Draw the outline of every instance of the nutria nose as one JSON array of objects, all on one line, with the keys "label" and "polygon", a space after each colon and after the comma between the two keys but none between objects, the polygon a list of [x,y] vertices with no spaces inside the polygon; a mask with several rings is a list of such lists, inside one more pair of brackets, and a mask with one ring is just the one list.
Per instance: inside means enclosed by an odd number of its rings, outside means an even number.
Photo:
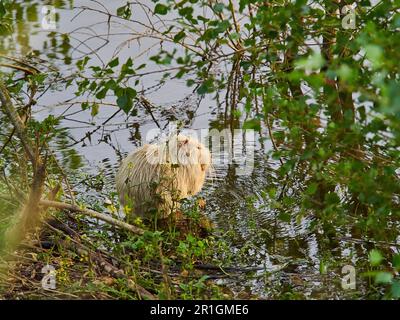
[{"label": "nutria nose", "polygon": [[190,153],[188,152],[186,152],[186,156],[189,157],[190,155]]}]

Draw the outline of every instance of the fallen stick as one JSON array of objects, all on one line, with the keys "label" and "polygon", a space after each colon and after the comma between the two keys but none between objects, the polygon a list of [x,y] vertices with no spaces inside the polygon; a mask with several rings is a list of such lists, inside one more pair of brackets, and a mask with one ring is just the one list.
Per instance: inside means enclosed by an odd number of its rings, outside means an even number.
[{"label": "fallen stick", "polygon": [[46,200],[40,200],[39,204],[45,207],[49,207],[81,213],[103,221],[120,228],[131,232],[138,235],[144,235],[144,230],[140,228],[127,223],[117,219],[115,219],[107,215],[90,209],[82,208],[76,205],[56,201]]}]

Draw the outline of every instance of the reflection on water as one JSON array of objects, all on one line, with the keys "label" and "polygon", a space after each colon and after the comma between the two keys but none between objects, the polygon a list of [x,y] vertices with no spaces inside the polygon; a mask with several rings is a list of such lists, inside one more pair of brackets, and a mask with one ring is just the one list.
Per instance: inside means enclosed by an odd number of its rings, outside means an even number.
[{"label": "reflection on water", "polygon": [[[215,223],[219,234],[228,240],[233,257],[232,263],[239,268],[256,268],[232,272],[232,277],[218,280],[229,285],[240,295],[247,292],[271,298],[279,292],[286,291],[292,299],[297,294],[313,297],[334,297],[346,294],[337,290],[340,285],[339,271],[345,262],[356,262],[358,254],[366,254],[364,244],[350,242],[345,240],[332,243],[323,243],[318,229],[314,228],[312,215],[305,213],[299,218],[287,210],[296,211],[296,188],[301,188],[301,181],[282,181],[277,174],[278,161],[273,162],[266,156],[271,147],[266,129],[262,128],[256,135],[256,147],[254,167],[250,175],[240,175],[236,165],[216,165],[212,176],[199,196],[206,200],[206,213]],[[89,180],[87,174],[77,178],[77,185],[85,185],[86,198],[95,202],[110,191],[114,191],[114,176],[120,160],[129,152],[143,144],[149,131],[156,128],[165,130],[170,122],[179,122],[184,128],[197,129],[210,129],[239,128],[241,119],[235,118],[226,104],[209,98],[201,98],[192,92],[182,80],[170,80],[160,84],[159,73],[141,78],[139,84],[148,101],[139,100],[136,106],[137,116],[126,116],[105,99],[105,103],[100,106],[98,115],[94,118],[88,110],[82,110],[80,106],[85,97],[74,97],[75,87],[60,91],[55,81],[38,100],[35,115],[39,120],[50,114],[60,117],[62,127],[68,130],[70,137],[67,142],[56,146],[59,157],[65,151],[72,147],[85,158],[84,172],[93,174]],[[40,30],[40,1],[24,6],[15,4],[15,13],[18,18],[15,33],[12,40],[5,40],[0,43],[0,53],[22,56],[35,52],[40,55],[34,61],[44,61],[39,64],[41,68],[53,68],[60,85],[66,80],[59,80],[64,76],[68,78],[71,64],[86,54],[93,52],[94,64],[106,61],[115,53],[116,47],[130,34],[123,34],[121,25],[110,25],[98,23],[104,20],[104,16],[93,12],[85,12],[77,16],[78,9],[70,9],[74,6],[97,6],[93,1],[57,1],[58,11],[58,29],[51,33]],[[133,54],[138,55],[140,50],[137,46],[130,45],[117,50],[121,60]],[[284,210],[277,205],[276,200],[287,184],[288,199]],[[324,263],[333,258],[339,263],[328,271],[324,271]],[[114,11],[126,1],[115,1],[107,4],[109,11]],[[137,64],[147,60],[150,52],[137,58]],[[95,38],[93,34],[105,35],[101,39]],[[63,36],[60,32],[70,32],[68,37]],[[106,178],[96,180],[96,175]],[[136,19],[143,19],[138,12]],[[119,36],[112,37],[113,32]]]}]

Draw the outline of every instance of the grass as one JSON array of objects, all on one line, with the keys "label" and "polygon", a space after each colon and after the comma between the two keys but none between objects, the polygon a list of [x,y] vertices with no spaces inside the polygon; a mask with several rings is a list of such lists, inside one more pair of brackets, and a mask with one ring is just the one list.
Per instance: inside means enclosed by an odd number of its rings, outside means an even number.
[{"label": "grass", "polygon": [[[112,226],[81,216],[59,211],[49,211],[41,229],[30,235],[12,255],[8,261],[2,260],[3,271],[0,277],[0,297],[7,299],[157,299],[213,299],[230,298],[231,294],[208,279],[208,271],[200,270],[195,266],[214,263],[219,241],[213,235],[199,236],[200,224],[198,204],[185,214],[185,227],[173,225],[164,225],[163,229],[153,230],[154,226],[146,226],[140,219],[136,220],[137,225],[146,229],[145,233],[139,236],[122,231]],[[42,284],[43,275],[42,268],[47,265],[53,266],[56,271],[56,290],[43,289]]]}]

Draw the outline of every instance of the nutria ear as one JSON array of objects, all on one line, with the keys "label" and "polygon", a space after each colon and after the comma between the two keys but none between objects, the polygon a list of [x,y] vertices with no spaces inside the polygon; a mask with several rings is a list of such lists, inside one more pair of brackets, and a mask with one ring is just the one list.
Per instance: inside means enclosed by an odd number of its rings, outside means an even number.
[{"label": "nutria ear", "polygon": [[201,165],[201,170],[204,171],[206,170],[207,166],[206,164],[201,164],[200,167]]}]

